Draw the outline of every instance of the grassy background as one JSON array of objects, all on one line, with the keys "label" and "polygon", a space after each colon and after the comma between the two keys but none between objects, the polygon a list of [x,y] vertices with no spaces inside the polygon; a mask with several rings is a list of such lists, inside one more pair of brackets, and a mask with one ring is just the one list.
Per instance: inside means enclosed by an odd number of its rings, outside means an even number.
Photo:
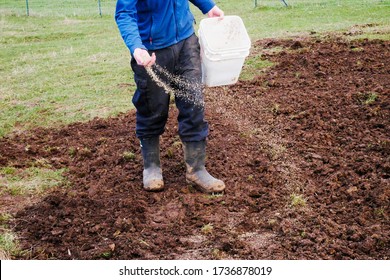
[{"label": "grassy background", "polygon": [[[25,1],[3,0],[0,4],[0,24],[1,28],[0,47],[0,137],[14,131],[21,131],[38,126],[56,126],[97,117],[106,117],[132,109],[131,98],[134,87],[129,66],[129,54],[120,37],[113,19],[113,14],[116,1],[110,0],[102,1],[102,17],[98,15],[97,1],[83,0],[62,1],[36,0],[29,0],[30,16],[25,16]],[[390,0],[287,0],[289,7],[285,7],[280,0],[258,0],[258,6],[254,8],[254,1],[229,0],[216,2],[229,15],[238,15],[242,17],[252,40],[268,37],[281,37],[299,35],[303,33],[347,30],[356,25],[374,24],[365,28],[365,36],[389,39],[390,35]],[[197,21],[204,17],[198,10],[194,9]]]}]

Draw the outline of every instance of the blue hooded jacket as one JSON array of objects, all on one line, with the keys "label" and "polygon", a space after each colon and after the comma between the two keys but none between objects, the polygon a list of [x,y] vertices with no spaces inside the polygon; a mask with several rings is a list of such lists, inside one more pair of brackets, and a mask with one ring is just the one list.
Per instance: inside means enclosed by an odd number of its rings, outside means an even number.
[{"label": "blue hooded jacket", "polygon": [[214,7],[215,3],[211,0],[118,0],[116,6],[115,19],[122,37],[132,55],[137,47],[149,50],[155,50],[165,48],[181,41],[191,36],[194,32],[193,24],[194,17],[189,8],[189,1],[199,8],[204,14],[210,11]]}]

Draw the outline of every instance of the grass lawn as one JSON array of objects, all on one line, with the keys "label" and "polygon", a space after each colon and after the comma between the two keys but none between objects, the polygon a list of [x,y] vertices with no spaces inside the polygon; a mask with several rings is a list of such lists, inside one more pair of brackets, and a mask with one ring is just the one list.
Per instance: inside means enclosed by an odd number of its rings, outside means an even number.
[{"label": "grass lawn", "polygon": [[[129,54],[120,37],[112,15],[116,1],[102,1],[104,15],[99,17],[96,3],[89,4],[88,0],[78,1],[58,1],[57,9],[53,7],[53,1],[44,0],[29,2],[30,16],[25,15],[25,1],[15,1],[5,0],[0,5],[1,23],[0,54],[0,137],[14,131],[19,131],[38,126],[56,126],[97,117],[107,117],[132,109],[131,98],[134,86],[129,65]],[[242,17],[253,41],[260,38],[293,36],[313,32],[341,31],[350,29],[357,25],[364,26],[364,33],[359,35],[386,39],[390,38],[390,0],[329,0],[288,0],[288,8],[279,0],[267,0],[257,1],[257,8],[254,1],[231,1],[216,1],[227,15],[238,15]],[[204,17],[198,10],[194,9],[197,21]]]}]

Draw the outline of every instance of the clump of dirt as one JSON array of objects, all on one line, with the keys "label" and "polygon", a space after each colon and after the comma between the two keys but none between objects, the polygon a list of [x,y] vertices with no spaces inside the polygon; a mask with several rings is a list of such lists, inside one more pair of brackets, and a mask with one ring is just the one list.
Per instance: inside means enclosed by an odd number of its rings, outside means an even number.
[{"label": "clump of dirt", "polygon": [[[135,112],[130,112],[116,118],[96,119],[86,123],[76,123],[60,129],[40,129],[0,139],[0,166],[10,165],[22,168],[34,160],[44,158],[55,168],[68,168],[67,177],[72,187],[56,189],[34,204],[19,211],[15,216],[13,225],[22,245],[29,253],[16,258],[39,259],[388,259],[390,246],[389,201],[390,155],[390,95],[390,43],[386,41],[349,41],[334,39],[265,40],[256,42],[255,49],[276,64],[252,80],[227,87],[210,88],[206,90],[206,112],[210,127],[207,167],[211,174],[224,180],[227,186],[226,194],[212,196],[198,193],[185,183],[183,156],[177,133],[176,109],[172,107],[168,124],[162,139],[162,163],[166,190],[159,193],[149,193],[142,190],[142,161],[138,142],[134,134]],[[276,46],[282,51],[270,51]]]}]

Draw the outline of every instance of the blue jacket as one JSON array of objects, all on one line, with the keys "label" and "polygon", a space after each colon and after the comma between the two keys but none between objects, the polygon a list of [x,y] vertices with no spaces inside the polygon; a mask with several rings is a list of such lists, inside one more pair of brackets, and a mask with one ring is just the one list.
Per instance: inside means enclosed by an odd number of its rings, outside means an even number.
[{"label": "blue jacket", "polygon": [[172,45],[191,36],[194,32],[193,24],[194,18],[189,7],[189,1],[199,8],[204,14],[210,11],[214,7],[215,3],[211,0],[118,0],[116,6],[115,19],[122,37],[125,43],[133,55],[135,48],[141,48],[149,50],[154,50],[164,48]]}]

